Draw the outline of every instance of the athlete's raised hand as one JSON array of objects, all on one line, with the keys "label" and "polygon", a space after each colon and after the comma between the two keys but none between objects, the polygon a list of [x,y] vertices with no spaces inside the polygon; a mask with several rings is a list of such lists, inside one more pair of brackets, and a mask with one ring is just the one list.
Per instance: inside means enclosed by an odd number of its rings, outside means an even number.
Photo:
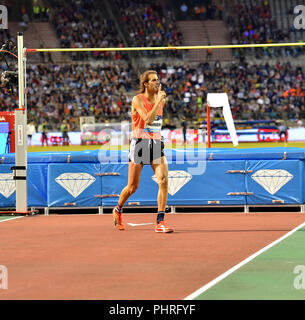
[{"label": "athlete's raised hand", "polygon": [[161,83],[158,88],[157,96],[157,100],[160,101],[164,100],[166,96],[166,95],[165,91],[162,91],[161,88],[162,88],[161,85]]}]

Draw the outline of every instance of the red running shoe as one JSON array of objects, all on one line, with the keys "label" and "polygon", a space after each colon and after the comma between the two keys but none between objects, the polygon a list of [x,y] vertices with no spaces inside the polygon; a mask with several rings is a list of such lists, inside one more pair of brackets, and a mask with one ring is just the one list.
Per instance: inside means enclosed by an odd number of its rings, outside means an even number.
[{"label": "red running shoe", "polygon": [[164,221],[161,221],[160,223],[156,225],[155,230],[155,232],[160,233],[171,233],[175,231],[171,228],[167,226],[166,225]]},{"label": "red running shoe", "polygon": [[120,213],[116,210],[116,206],[113,210],[113,215],[114,223],[115,227],[119,230],[125,230],[125,226],[122,223],[122,213]]}]

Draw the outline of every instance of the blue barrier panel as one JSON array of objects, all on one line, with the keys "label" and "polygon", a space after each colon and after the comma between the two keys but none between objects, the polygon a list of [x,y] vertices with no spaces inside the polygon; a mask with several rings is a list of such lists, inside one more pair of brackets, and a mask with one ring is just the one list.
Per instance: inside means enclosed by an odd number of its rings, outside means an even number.
[{"label": "blue barrier panel", "polygon": [[0,206],[3,207],[14,207],[16,202],[16,195],[15,190],[16,190],[15,186],[15,182],[13,179],[13,174],[11,170],[9,169],[13,166],[10,164],[4,164],[0,166]]},{"label": "blue barrier panel", "polygon": [[47,192],[48,178],[48,164],[41,164],[37,165],[32,163],[28,164],[27,179],[28,201],[28,206],[40,206],[44,207],[48,206],[48,196]]},{"label": "blue barrier panel", "polygon": [[[30,206],[47,206],[47,188],[48,168],[48,164],[41,164],[38,166],[34,164],[28,164],[27,184],[28,204]],[[0,166],[0,207],[14,207],[16,200],[16,193],[15,180],[13,180],[13,173],[11,167],[15,164],[4,164]]]},{"label": "blue barrier panel", "polygon": [[48,173],[48,207],[64,206],[68,203],[75,203],[76,206],[81,207],[93,207],[100,206],[101,202],[100,198],[94,196],[101,194],[102,187],[101,186],[101,181],[99,177],[94,174],[99,173],[99,168],[96,168],[96,164],[74,163],[64,164],[56,163],[54,164],[49,164]]},{"label": "blue barrier panel", "polygon": [[[245,180],[243,175],[238,177],[227,174],[227,170],[244,170],[245,166],[245,161],[233,161],[229,162],[221,161],[216,162],[198,163],[194,166],[187,164],[172,164],[169,169],[169,176],[168,187],[169,191],[168,200],[168,205],[207,205],[211,201],[219,201],[219,204],[246,204],[245,196],[237,194],[231,196],[230,193],[238,193],[245,190]],[[150,166],[144,166],[142,170],[140,183],[137,191],[129,199],[127,203],[137,202],[141,205],[157,205],[158,185],[155,174]],[[106,176],[102,177],[102,194],[119,194],[128,181],[128,164],[117,164],[113,165],[109,164],[103,167],[103,172],[119,172],[121,176]],[[118,198],[111,197],[103,199],[103,205],[107,206],[116,205]]]},{"label": "blue barrier panel", "polygon": [[303,161],[294,160],[274,161],[246,161],[246,168],[252,172],[246,175],[246,184],[248,192],[253,192],[253,195],[248,195],[247,200],[247,204],[264,204],[281,203],[281,201],[286,204],[300,204],[304,202],[303,194],[304,166]]},{"label": "blue barrier panel", "polygon": [[119,195],[122,189],[126,186],[128,179],[128,164],[124,163],[116,163],[114,164],[106,163],[101,165],[100,173],[105,174],[111,173],[116,175],[109,175],[101,176],[101,181],[102,187],[101,194],[106,197],[102,197],[102,206],[111,206],[117,204],[118,200],[118,197],[114,195]]},{"label": "blue barrier panel", "polygon": [[[141,178],[140,183],[138,189],[127,201],[126,206],[130,203],[137,202],[141,205],[146,206],[153,206],[157,205],[157,195],[158,189],[156,184],[151,180],[151,176],[154,174],[150,166],[144,166],[141,173]],[[113,177],[109,176],[105,176],[101,179],[103,179],[103,187],[102,185],[103,194],[120,194],[121,190],[127,185],[128,179],[128,163],[123,163],[121,164],[109,164],[103,167],[103,172],[119,172],[120,176]],[[118,198],[112,197],[110,198],[103,198],[103,206],[111,206],[117,204]]]},{"label": "blue barrier panel", "polygon": [[219,161],[215,162],[207,162],[201,165],[204,172],[200,173],[200,164],[199,162],[197,174],[193,167],[186,165],[180,165],[174,164],[170,166],[169,173],[169,190],[168,205],[206,205],[215,201],[219,204],[233,205],[236,204],[246,204],[245,196],[241,195],[230,196],[231,193],[239,193],[245,189],[244,178],[243,176],[237,177],[227,174],[227,170],[244,170],[245,165],[244,161]]}]

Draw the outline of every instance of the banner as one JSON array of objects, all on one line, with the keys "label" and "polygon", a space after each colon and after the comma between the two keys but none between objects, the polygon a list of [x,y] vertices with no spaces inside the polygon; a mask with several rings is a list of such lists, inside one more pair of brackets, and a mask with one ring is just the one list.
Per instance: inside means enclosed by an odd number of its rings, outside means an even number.
[{"label": "banner", "polygon": [[[271,142],[280,141],[280,138],[276,129],[252,129],[236,130],[237,137],[239,142]],[[186,138],[188,143],[202,143],[207,142],[207,138],[206,131],[202,129],[187,129]],[[168,129],[163,129],[162,134],[165,143],[172,143],[183,144],[183,135],[181,129],[170,130]],[[227,130],[216,130],[211,132],[211,142],[232,142],[230,134]],[[305,128],[292,128],[288,130],[287,141],[305,141]],[[48,138],[48,145],[62,145],[62,132],[50,132],[47,134]],[[70,145],[81,145],[81,132],[69,132]],[[32,146],[41,146],[42,144],[41,133],[35,133],[32,137]],[[120,134],[116,131],[111,141],[111,145],[118,145],[122,139],[117,138]]]},{"label": "banner", "polygon": [[[48,141],[48,145],[62,145],[62,133],[60,132],[48,132],[47,135]],[[81,132],[69,132],[68,134],[71,146],[72,145],[80,145],[81,143]],[[41,146],[42,144],[42,134],[40,133],[34,133],[32,137],[31,145],[36,146]]]}]

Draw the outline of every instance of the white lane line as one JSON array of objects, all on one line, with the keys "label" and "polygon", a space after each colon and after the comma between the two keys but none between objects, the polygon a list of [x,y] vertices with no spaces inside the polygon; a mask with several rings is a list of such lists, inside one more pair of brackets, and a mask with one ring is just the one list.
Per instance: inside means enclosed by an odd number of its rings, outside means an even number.
[{"label": "white lane line", "polygon": [[4,222],[16,219],[24,217],[22,216],[17,216],[19,217],[14,217],[1,220],[0,219],[0,223],[3,222]]},{"label": "white lane line", "polygon": [[142,226],[154,224],[155,223],[126,223],[129,225],[133,227],[136,226]]},{"label": "white lane line", "polygon": [[213,280],[197,290],[193,293],[187,296],[184,300],[192,300],[194,299],[219,282],[224,279],[237,270],[258,256],[288,237],[298,230],[305,226],[305,222],[304,222],[280,238],[276,240],[260,250],[250,256],[241,262],[231,268]]}]

